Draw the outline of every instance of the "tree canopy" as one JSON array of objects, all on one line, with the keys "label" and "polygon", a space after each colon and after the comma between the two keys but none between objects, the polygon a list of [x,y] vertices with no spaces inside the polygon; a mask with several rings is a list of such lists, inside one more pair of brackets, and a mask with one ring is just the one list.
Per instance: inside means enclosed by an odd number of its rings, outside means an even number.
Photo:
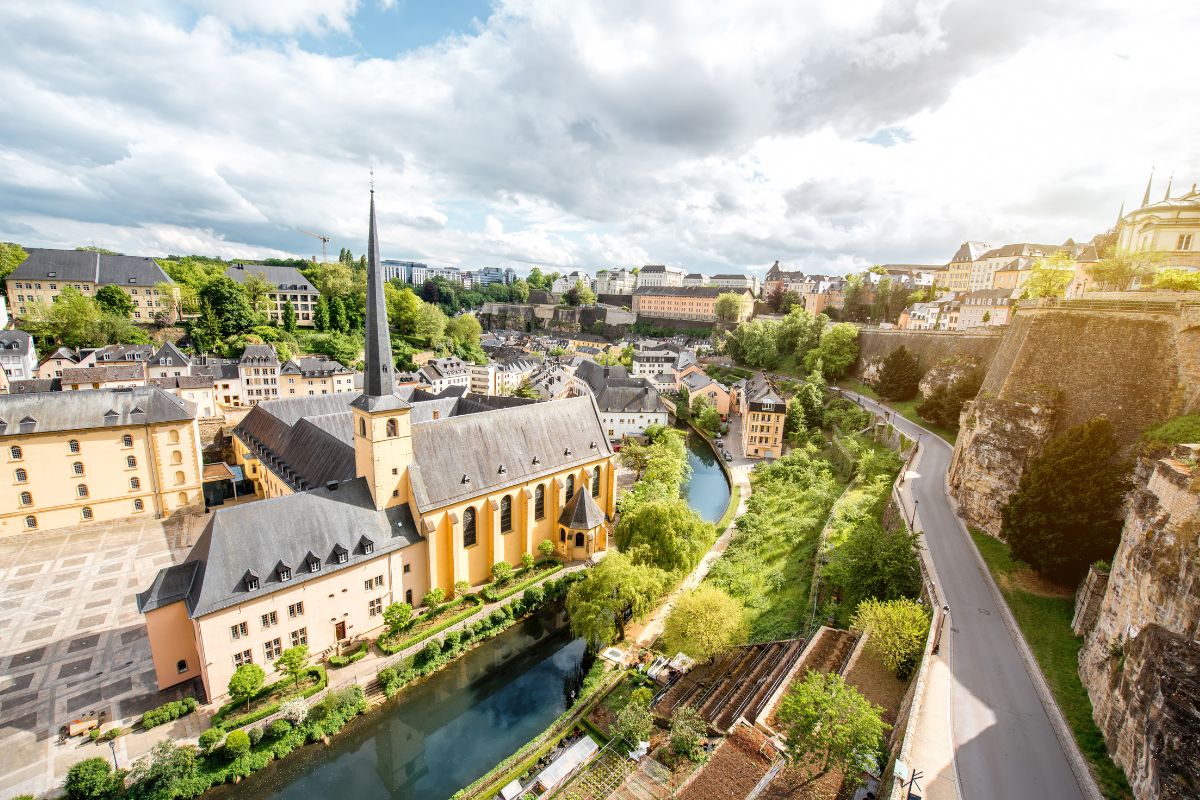
[{"label": "tree canopy", "polygon": [[1109,249],[1101,260],[1085,268],[1088,275],[1104,289],[1122,291],[1129,289],[1134,281],[1144,281],[1152,277],[1165,258],[1165,253],[1155,250],[1129,250],[1114,247]]},{"label": "tree canopy", "polygon": [[737,322],[741,312],[743,295],[736,292],[722,292],[717,297],[714,306],[714,312],[718,320],[727,324]]},{"label": "tree canopy", "polygon": [[109,284],[100,288],[95,295],[95,302],[103,312],[128,318],[133,313],[134,305],[132,299],[119,285]]},{"label": "tree canopy", "polygon": [[680,595],[676,600],[665,622],[663,634],[663,644],[667,654],[682,652],[699,662],[708,662],[714,655],[746,642],[749,631],[742,604],[717,586],[703,584],[698,588]]},{"label": "tree canopy", "polygon": [[912,599],[904,598],[886,601],[871,598],[862,602],[855,611],[851,624],[852,628],[870,634],[866,646],[879,656],[884,666],[898,673],[901,678],[906,678],[919,659],[929,629],[930,615],[925,606]]},{"label": "tree canopy", "polygon": [[837,323],[822,332],[819,345],[805,354],[804,365],[806,370],[811,370],[819,364],[823,375],[829,379],[836,379],[843,376],[858,356],[858,327],[848,323]]},{"label": "tree canopy", "polygon": [[634,563],[651,565],[669,572],[684,572],[694,567],[707,548],[712,537],[712,526],[699,517],[682,498],[646,501],[623,511],[616,529],[615,536],[618,548],[632,559]]},{"label": "tree canopy", "polygon": [[575,635],[586,639],[591,647],[598,650],[624,637],[627,615],[637,618],[647,613],[664,590],[667,580],[666,573],[656,567],[634,564],[621,551],[609,552],[599,564],[588,571],[583,579],[573,584],[567,594],[566,603],[572,631]]},{"label": "tree canopy", "polygon": [[884,400],[899,401],[909,400],[916,396],[921,378],[921,373],[917,357],[902,344],[888,353],[884,360],[874,388]]},{"label": "tree canopy", "polygon": [[868,756],[878,750],[883,736],[889,727],[882,719],[883,708],[873,704],[838,674],[809,671],[803,680],[793,684],[780,702],[776,714],[779,725],[785,735],[786,755],[791,764],[803,764],[818,770],[818,776],[836,769],[851,777],[859,774],[859,764]]}]

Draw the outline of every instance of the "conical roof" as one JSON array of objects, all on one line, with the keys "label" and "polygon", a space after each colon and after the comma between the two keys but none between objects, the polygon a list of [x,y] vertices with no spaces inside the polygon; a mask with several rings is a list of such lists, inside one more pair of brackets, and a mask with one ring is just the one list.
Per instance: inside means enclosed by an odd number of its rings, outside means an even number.
[{"label": "conical roof", "polygon": [[590,530],[602,524],[606,518],[604,513],[595,502],[588,491],[581,489],[574,494],[567,502],[559,518],[559,524],[574,530]]}]

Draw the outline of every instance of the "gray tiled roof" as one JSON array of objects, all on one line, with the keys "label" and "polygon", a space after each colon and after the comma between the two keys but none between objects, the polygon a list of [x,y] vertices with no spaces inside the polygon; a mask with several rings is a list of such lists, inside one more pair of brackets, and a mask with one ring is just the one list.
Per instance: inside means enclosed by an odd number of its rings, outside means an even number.
[{"label": "gray tiled roof", "polygon": [[[376,511],[366,480],[358,477],[333,489],[324,488],[255,502],[215,512],[183,564],[161,570],[150,589],[138,595],[139,610],[143,612],[183,599],[193,619],[280,589],[302,583],[329,572],[351,568],[422,540],[405,505]],[[322,559],[319,572],[311,572],[304,561],[310,552]],[[249,570],[259,577],[259,589],[250,592],[243,581]],[[281,563],[293,573],[289,581],[281,582],[277,568]],[[341,547],[349,553],[347,563],[338,564],[334,552]],[[363,548],[364,537],[373,543],[373,552],[367,555]],[[195,563],[189,581],[187,564]]]},{"label": "gray tiled roof", "polygon": [[98,428],[192,420],[194,416],[191,404],[154,387],[137,387],[129,389],[108,389],[11,395],[0,395],[0,437],[56,431],[86,430]]},{"label": "gray tiled roof", "polygon": [[575,492],[571,499],[565,504],[558,520],[559,524],[575,530],[590,530],[602,524],[607,517],[592,498],[586,485]]},{"label": "gray tiled roof", "polygon": [[7,278],[18,280],[57,280],[65,283],[86,281],[101,284],[118,284],[124,286],[152,286],[161,282],[173,282],[152,258],[129,256],[109,256],[90,251],[86,251],[28,248],[29,257],[18,266]]},{"label": "gray tiled roof", "polygon": [[169,360],[172,365],[179,365],[186,366],[190,364],[190,358],[185,354],[173,343],[167,342],[162,345],[150,358],[151,362],[163,366],[159,362],[165,360]]},{"label": "gray tiled roof", "polygon": [[25,394],[42,392],[61,391],[61,378],[52,378],[50,379],[31,379],[11,381],[9,385],[9,394]]},{"label": "gray tiled roof", "polygon": [[311,356],[290,360],[280,369],[280,374],[297,374],[309,377],[320,377],[352,373],[349,368],[337,361],[326,357],[319,357]]},{"label": "gray tiled roof", "polygon": [[759,372],[748,379],[744,390],[747,401],[755,403],[766,403],[783,404],[784,400],[776,391],[774,387],[763,372]]},{"label": "gray tiled roof", "polygon": [[635,412],[650,413],[663,410],[657,390],[644,378],[634,378],[629,376],[625,367],[618,365],[607,367],[588,361],[580,365],[576,372],[576,377],[586,383],[595,398],[597,405],[602,412]]},{"label": "gray tiled roof", "polygon": [[209,376],[203,375],[183,375],[181,376],[171,376],[160,378],[148,379],[147,385],[154,386],[165,389],[212,389],[214,380]]},{"label": "gray tiled roof", "polygon": [[142,362],[147,360],[152,356],[154,349],[152,345],[140,345],[114,344],[97,348],[87,354],[98,366],[108,362],[135,361]]},{"label": "gray tiled roof", "polygon": [[113,381],[136,381],[145,379],[145,370],[141,364],[111,364],[92,367],[71,367],[62,369],[62,380],[63,384],[88,383],[99,383]]},{"label": "gray tiled roof", "polygon": [[280,291],[293,291],[316,292],[316,288],[312,286],[299,270],[293,267],[250,264],[234,264],[227,268],[224,275],[239,283],[244,283],[248,275],[252,274],[256,275]]},{"label": "gray tiled roof", "polygon": [[273,346],[265,344],[248,344],[239,360],[239,363],[260,364],[278,364],[278,356]]},{"label": "gray tiled roof", "polygon": [[4,351],[8,354],[16,353],[22,355],[29,353],[33,347],[33,341],[31,336],[27,332],[19,330],[4,330],[0,332],[0,350]]}]

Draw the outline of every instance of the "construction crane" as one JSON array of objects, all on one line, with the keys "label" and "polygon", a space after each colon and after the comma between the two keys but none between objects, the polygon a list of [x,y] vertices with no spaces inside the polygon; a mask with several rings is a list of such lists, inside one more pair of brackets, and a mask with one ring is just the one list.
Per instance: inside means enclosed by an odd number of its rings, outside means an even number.
[{"label": "construction crane", "polygon": [[328,263],[327,250],[327,246],[331,238],[331,237],[314,233],[304,230],[300,230],[301,233],[320,240],[322,244],[322,263]]}]

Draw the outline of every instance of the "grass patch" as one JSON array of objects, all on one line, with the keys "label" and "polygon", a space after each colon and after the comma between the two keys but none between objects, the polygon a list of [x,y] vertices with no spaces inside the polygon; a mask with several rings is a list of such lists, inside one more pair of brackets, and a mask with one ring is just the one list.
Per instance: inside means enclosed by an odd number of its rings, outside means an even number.
[{"label": "grass patch", "polygon": [[1103,737],[1093,720],[1091,703],[1078,675],[1078,654],[1083,643],[1073,635],[1070,626],[1074,611],[1074,598],[1059,592],[1048,594],[1030,590],[1031,582],[1024,577],[1029,565],[1012,558],[1007,544],[973,528],[971,534],[1034,655],[1081,750],[1088,761],[1102,793],[1107,798],[1131,798],[1132,794],[1124,774],[1108,755]]},{"label": "grass patch", "polygon": [[903,401],[883,401],[875,390],[868,385],[857,379],[845,379],[837,382],[837,386],[863,395],[879,402],[884,403],[910,421],[934,433],[951,445],[955,444],[958,432],[942,427],[922,418],[916,411],[916,406],[920,402],[919,398]]},{"label": "grass patch", "polygon": [[720,536],[727,528],[735,516],[740,502],[741,494],[741,486],[734,483],[731,487],[731,492],[729,504],[724,514],[715,527],[718,536]]}]

